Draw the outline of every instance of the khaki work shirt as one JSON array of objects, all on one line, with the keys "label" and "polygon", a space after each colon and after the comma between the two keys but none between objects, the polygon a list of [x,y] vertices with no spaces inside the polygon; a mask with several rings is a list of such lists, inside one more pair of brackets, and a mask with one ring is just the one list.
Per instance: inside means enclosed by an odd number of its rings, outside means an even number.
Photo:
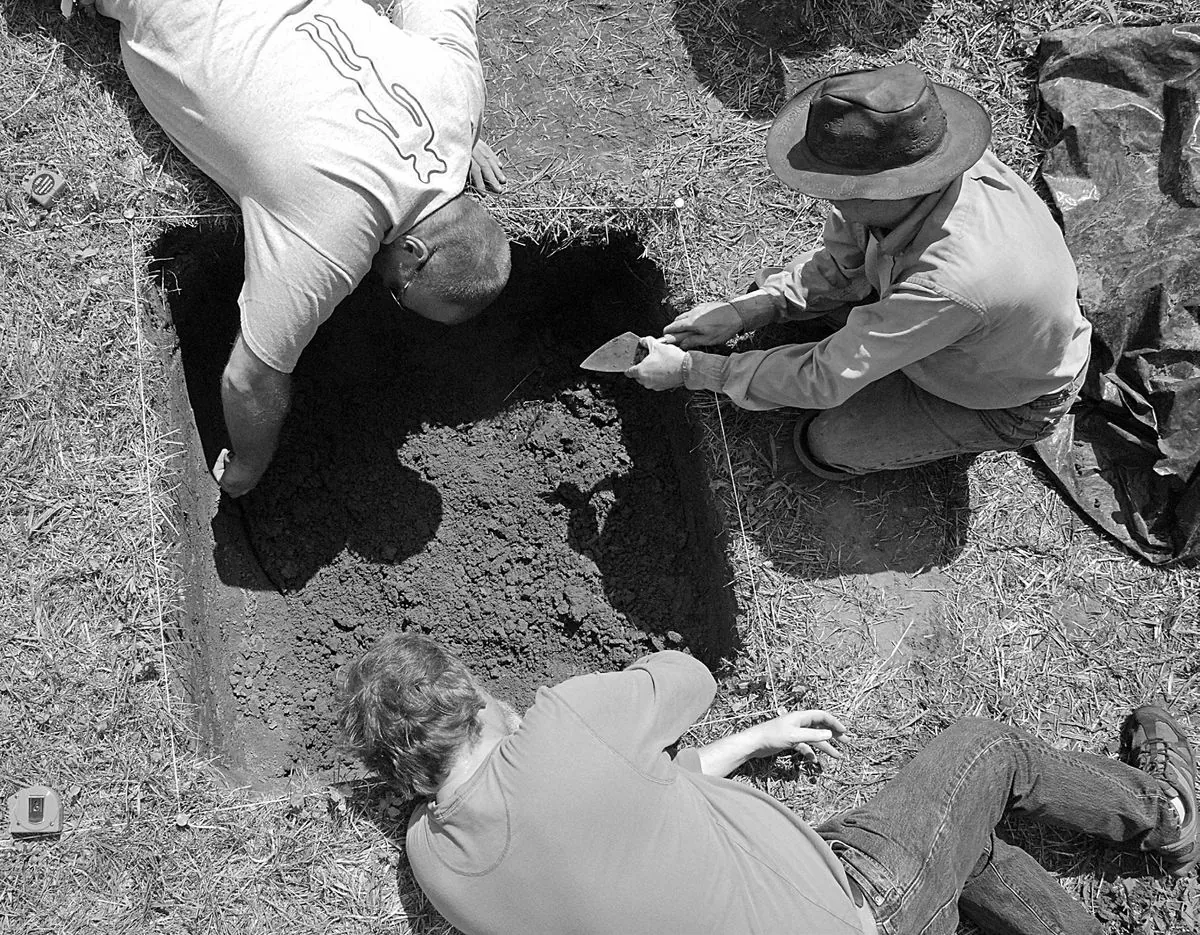
[{"label": "khaki work shirt", "polygon": [[1016,407],[1067,387],[1087,362],[1091,330],[1077,303],[1077,271],[1056,222],[1033,190],[989,151],[970,169],[945,188],[926,197],[892,232],[879,232],[846,220],[834,209],[827,218],[822,245],[764,281],[762,290],[774,299],[763,311],[742,315],[747,329],[782,320],[809,318],[856,303],[841,329],[824,340],[722,356],[690,350],[684,369],[687,388],[722,391],[743,408],[759,410],[789,406],[814,409],[834,408],[866,385],[898,370],[927,392],[967,408],[983,410]]}]

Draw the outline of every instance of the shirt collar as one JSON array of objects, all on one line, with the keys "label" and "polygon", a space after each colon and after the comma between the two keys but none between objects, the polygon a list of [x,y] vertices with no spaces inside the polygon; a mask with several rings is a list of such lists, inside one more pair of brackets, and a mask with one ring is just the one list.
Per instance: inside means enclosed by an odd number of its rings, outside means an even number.
[{"label": "shirt collar", "polygon": [[427,804],[431,813],[440,822],[444,823],[454,814],[473,791],[481,783],[491,761],[497,750],[511,738],[511,734],[500,739],[477,765],[470,775],[449,795],[444,803],[440,803],[435,795]]},{"label": "shirt collar", "polygon": [[961,190],[962,177],[961,175],[944,187],[925,196],[899,224],[880,239],[877,231],[872,231],[879,242],[879,249],[881,253],[891,256],[895,256],[901,253],[911,244],[929,216],[944,198],[956,200]]}]

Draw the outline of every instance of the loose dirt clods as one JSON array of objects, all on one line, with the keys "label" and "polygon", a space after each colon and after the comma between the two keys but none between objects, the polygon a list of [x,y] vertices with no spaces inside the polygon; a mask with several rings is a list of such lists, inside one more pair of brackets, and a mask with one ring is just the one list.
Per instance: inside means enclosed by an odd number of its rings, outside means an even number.
[{"label": "loose dirt clods", "polygon": [[[191,550],[212,551],[218,580],[193,579],[207,609],[192,618],[207,649],[195,690],[216,696],[211,736],[231,761],[267,777],[334,764],[330,703],[336,671],[383,632],[396,627],[423,629],[458,651],[513,703],[527,705],[537,685],[578,672],[616,668],[646,652],[670,646],[689,649],[715,667],[733,648],[735,607],[726,586],[730,580],[681,399],[646,393],[617,375],[589,375],[577,365],[594,346],[628,327],[650,332],[665,292],[661,277],[630,236],[579,244],[552,253],[529,246],[518,251],[512,283],[499,304],[475,322],[449,330],[400,313],[369,282],[322,328],[297,372],[295,405],[276,459],[260,487],[239,502],[224,501],[216,522],[192,527]],[[238,246],[232,237],[177,233],[159,243],[160,270],[179,335],[191,400],[208,461],[224,442],[214,393],[218,374],[235,327]]]}]

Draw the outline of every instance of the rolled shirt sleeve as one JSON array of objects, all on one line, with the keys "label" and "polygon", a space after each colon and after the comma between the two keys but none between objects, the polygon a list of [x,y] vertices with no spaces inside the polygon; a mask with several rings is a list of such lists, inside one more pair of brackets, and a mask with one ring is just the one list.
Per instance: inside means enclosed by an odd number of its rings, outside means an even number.
[{"label": "rolled shirt sleeve", "polygon": [[689,350],[685,369],[685,385],[690,389],[708,389],[726,393],[739,407],[759,411],[787,406],[822,410],[839,405],[864,386],[946,348],[982,325],[979,313],[921,286],[905,283],[883,299],[853,308],[844,327],[821,342],[786,345],[766,350],[736,353],[726,357]]}]

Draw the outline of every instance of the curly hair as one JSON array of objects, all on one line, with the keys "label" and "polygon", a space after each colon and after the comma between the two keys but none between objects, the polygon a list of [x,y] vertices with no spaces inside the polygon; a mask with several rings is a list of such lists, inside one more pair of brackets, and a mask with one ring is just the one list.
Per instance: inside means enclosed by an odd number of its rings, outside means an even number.
[{"label": "curly hair", "polygon": [[434,640],[421,634],[400,632],[389,635],[352,663],[339,695],[339,722],[345,749],[408,798],[432,798],[446,777],[455,755],[464,746],[476,742],[481,734],[476,713],[485,706],[485,700],[465,664]]}]

